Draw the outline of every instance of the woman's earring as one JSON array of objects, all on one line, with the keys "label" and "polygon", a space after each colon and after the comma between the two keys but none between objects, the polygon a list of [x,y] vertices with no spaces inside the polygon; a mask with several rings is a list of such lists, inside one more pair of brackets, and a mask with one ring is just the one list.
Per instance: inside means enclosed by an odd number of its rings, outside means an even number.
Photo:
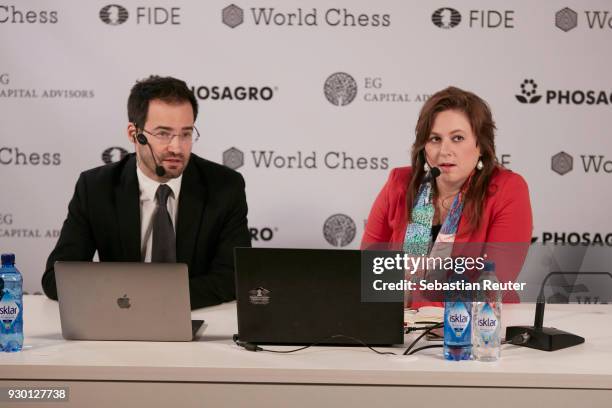
[{"label": "woman's earring", "polygon": [[482,170],[484,167],[484,165],[481,159],[479,159],[479,160],[476,167],[478,170]]},{"label": "woman's earring", "polygon": [[430,170],[430,168],[428,164],[426,162],[423,167],[423,168],[425,172],[429,172]]}]

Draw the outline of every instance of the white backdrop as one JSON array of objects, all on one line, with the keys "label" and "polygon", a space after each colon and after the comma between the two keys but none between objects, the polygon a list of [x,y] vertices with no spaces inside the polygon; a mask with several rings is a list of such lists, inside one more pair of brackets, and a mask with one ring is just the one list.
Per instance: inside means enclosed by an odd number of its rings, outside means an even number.
[{"label": "white backdrop", "polygon": [[[216,162],[223,162],[224,152],[233,159],[226,164],[237,167],[241,152],[244,164],[236,169],[246,177],[249,220],[257,246],[332,248],[338,241],[327,242],[323,232],[326,220],[337,213],[349,217],[355,225],[354,238],[350,227],[339,232],[344,248],[357,248],[370,206],[392,167],[407,165],[419,108],[426,96],[451,84],[476,92],[490,103],[498,126],[497,155],[511,169],[524,176],[530,187],[534,218],[534,236],[540,241],[554,235],[571,241],[601,238],[612,246],[611,221],[607,215],[610,198],[611,147],[612,89],[610,42],[612,38],[612,3],[608,1],[377,1],[355,0],[263,1],[124,1],[117,3],[94,1],[23,1],[0,4],[0,252],[15,252],[29,292],[39,291],[46,258],[55,243],[80,171],[104,164],[102,153],[113,147],[134,151],[125,134],[127,123],[126,102],[131,85],[150,74],[171,75],[185,80],[199,94],[201,113],[196,123],[203,135],[193,152]],[[327,100],[323,86],[333,73],[348,74],[346,92],[357,92],[351,102],[340,107]],[[237,96],[241,87],[254,87],[259,99],[214,98],[213,86]],[[524,80],[533,79],[537,103],[520,103],[516,97]],[[316,157],[316,169],[287,167],[288,156]],[[273,153],[281,169],[254,159]],[[354,168],[343,168],[342,154],[354,159]],[[585,166],[591,156],[601,167]],[[586,103],[589,90],[597,103]],[[113,150],[107,156],[115,160],[120,150]]]}]

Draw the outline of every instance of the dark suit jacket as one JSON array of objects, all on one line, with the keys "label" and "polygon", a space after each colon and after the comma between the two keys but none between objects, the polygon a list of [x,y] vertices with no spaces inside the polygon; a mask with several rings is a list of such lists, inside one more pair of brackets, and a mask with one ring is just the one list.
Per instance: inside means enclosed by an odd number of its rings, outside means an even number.
[{"label": "dark suit jacket", "polygon": [[[183,176],[179,198],[176,232],[177,262],[188,264],[191,305],[192,309],[217,304],[235,299],[234,267],[233,248],[251,246],[249,231],[247,225],[247,207],[244,181],[240,173],[192,154]],[[63,225],[60,237],[47,262],[42,284],[45,294],[52,299],[58,299],[54,270],[54,261],[91,261],[97,249],[100,261],[141,262],[141,250],[140,196],[136,168],[136,157],[131,153],[118,162],[83,172],[77,182],[74,195],[69,204],[67,217]]]}]

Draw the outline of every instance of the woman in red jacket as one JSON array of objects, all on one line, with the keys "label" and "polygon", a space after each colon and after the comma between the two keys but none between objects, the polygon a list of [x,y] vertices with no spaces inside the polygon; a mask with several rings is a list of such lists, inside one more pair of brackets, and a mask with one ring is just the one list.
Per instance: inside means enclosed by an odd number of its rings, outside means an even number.
[{"label": "woman in red jacket", "polygon": [[416,127],[416,139],[412,147],[411,166],[393,169],[386,183],[373,204],[362,241],[362,249],[375,244],[390,244],[413,256],[428,254],[443,243],[477,243],[483,246],[493,243],[503,243],[508,247],[519,243],[521,256],[504,256],[507,260],[501,269],[496,268],[499,281],[514,280],[520,269],[525,251],[531,240],[532,216],[527,184],[521,176],[502,167],[496,159],[494,139],[495,125],[488,105],[478,95],[453,87],[449,87],[433,95],[423,106]]}]

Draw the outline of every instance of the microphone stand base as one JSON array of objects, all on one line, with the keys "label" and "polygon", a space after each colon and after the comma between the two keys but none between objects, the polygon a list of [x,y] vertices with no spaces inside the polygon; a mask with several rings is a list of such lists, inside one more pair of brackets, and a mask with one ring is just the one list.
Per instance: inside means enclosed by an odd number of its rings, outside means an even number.
[{"label": "microphone stand base", "polygon": [[530,338],[523,346],[545,351],[553,351],[573,346],[584,343],[585,339],[577,335],[553,328],[548,327],[536,328],[532,326],[510,326],[506,328],[506,340],[511,340],[516,336],[523,333],[529,334]]}]

